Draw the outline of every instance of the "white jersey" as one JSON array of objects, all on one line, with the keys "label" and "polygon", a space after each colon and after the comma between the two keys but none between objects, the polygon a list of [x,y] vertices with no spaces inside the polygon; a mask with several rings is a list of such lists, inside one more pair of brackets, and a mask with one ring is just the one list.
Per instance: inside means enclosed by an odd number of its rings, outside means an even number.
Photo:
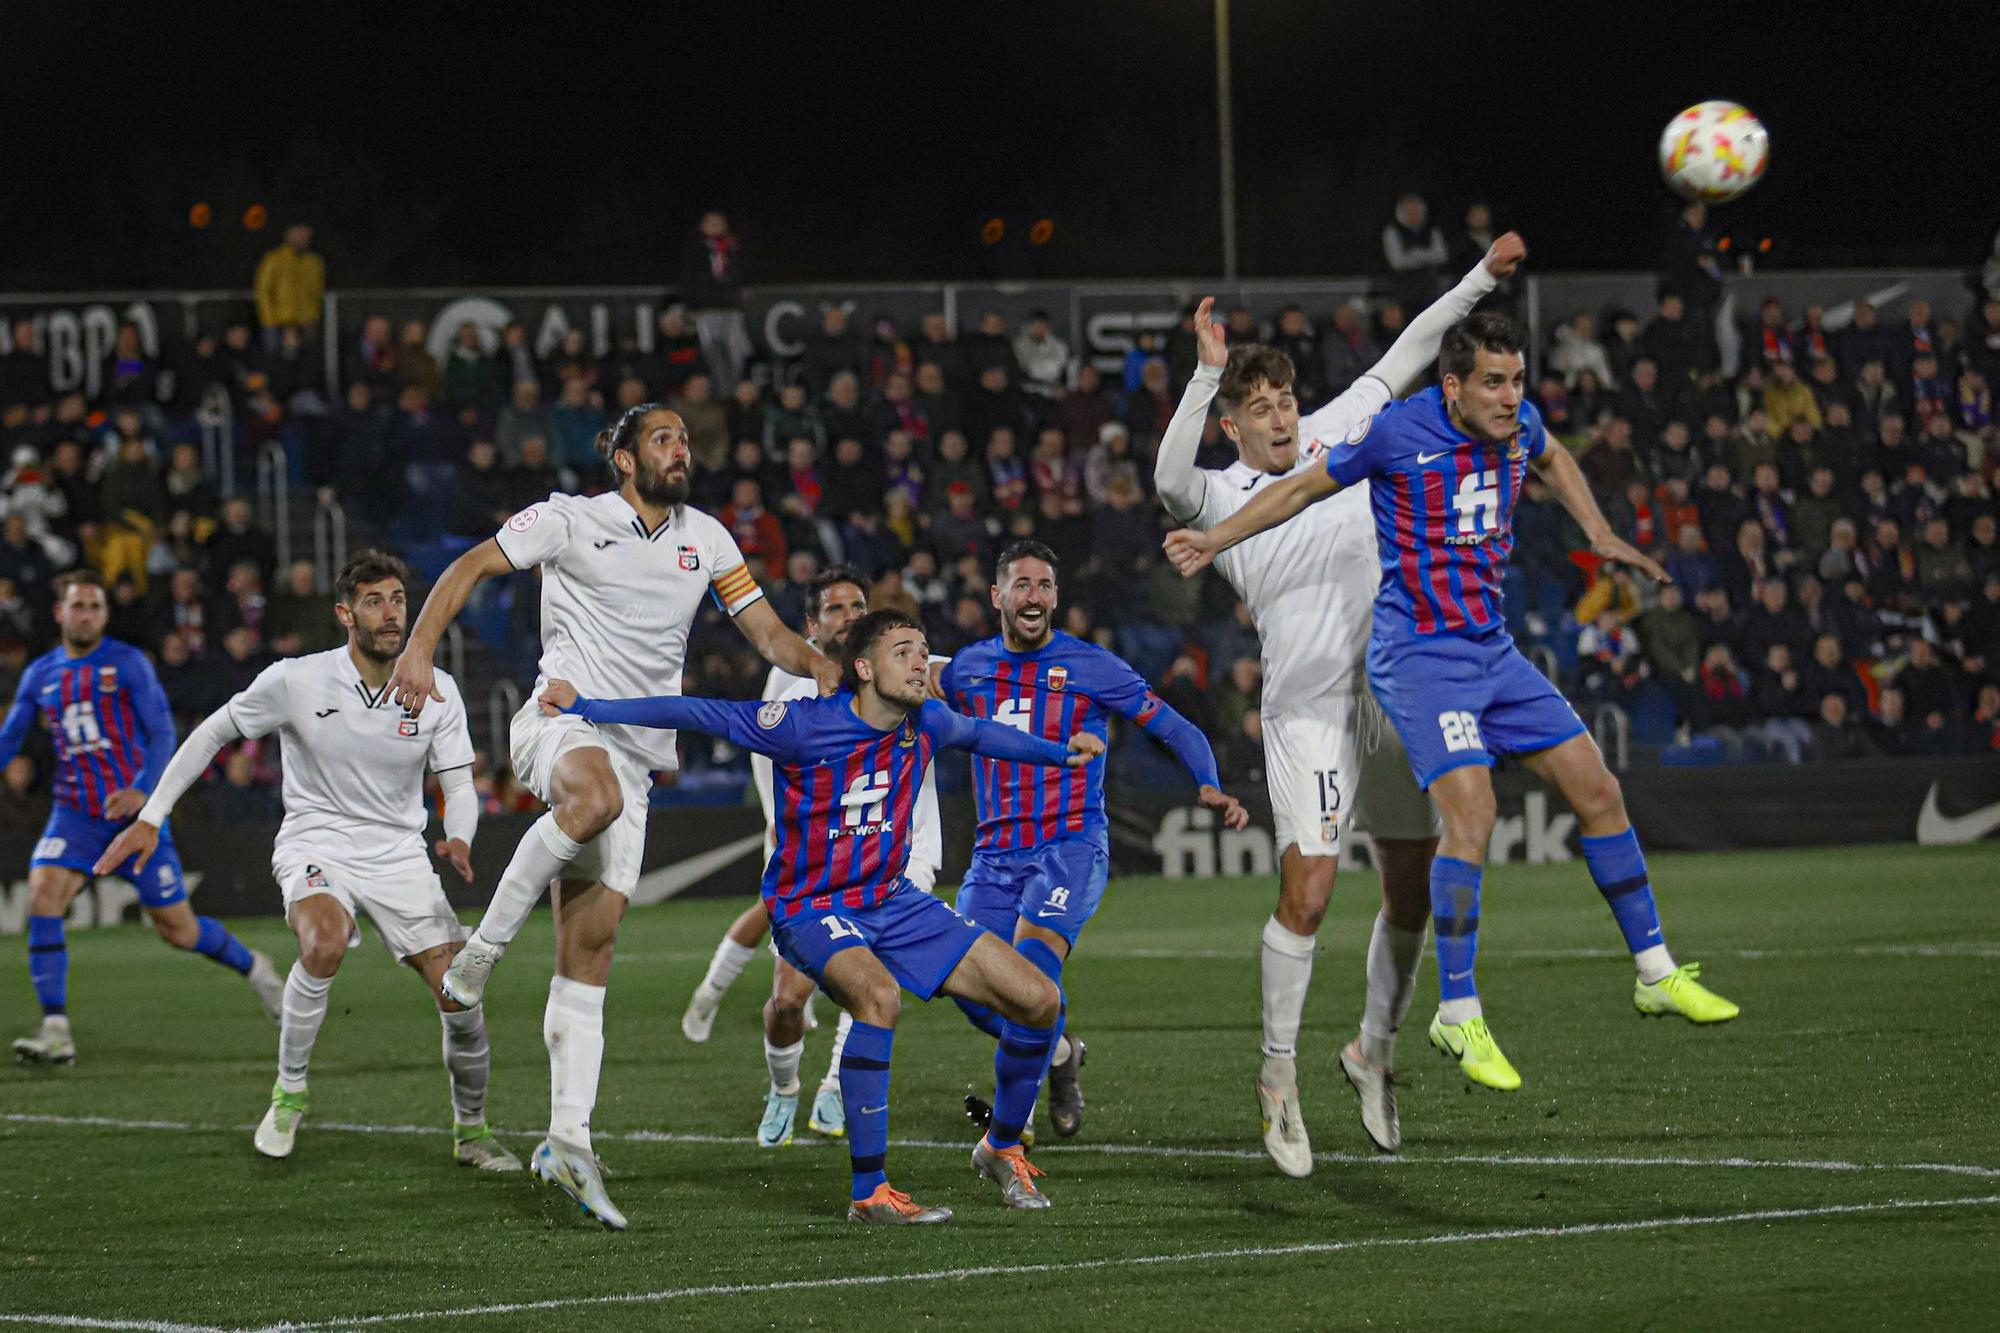
[{"label": "white jersey", "polygon": [[[1236,545],[1216,558],[1215,565],[1248,606],[1262,643],[1264,714],[1277,717],[1329,695],[1357,693],[1362,687],[1373,603],[1380,581],[1378,545],[1366,482],[1312,506],[1288,522]],[[1300,420],[1298,469],[1324,466],[1327,451],[1359,432],[1391,399],[1385,383],[1366,375],[1332,403]],[[1195,469],[1200,498],[1196,513],[1176,515],[1199,530],[1215,527],[1244,506],[1273,477],[1238,461],[1223,469]],[[1218,368],[1202,366],[1193,375],[1169,435],[1189,417],[1197,436],[1220,379]]]},{"label": "white jersey", "polygon": [[[680,694],[688,635],[703,597],[711,591],[732,617],[763,596],[729,531],[714,518],[685,504],[675,507],[663,523],[650,531],[621,495],[613,491],[588,498],[558,493],[512,516],[495,536],[501,551],[518,570],[542,565],[542,652],[536,696],[555,678],[567,680],[588,698],[613,699]],[[603,736],[648,770],[672,770],[678,768],[675,731],[622,725],[601,726]]]},{"label": "white jersey", "polygon": [[225,716],[246,739],[281,733],[283,821],[273,849],[273,865],[321,858],[361,875],[407,871],[413,862],[429,865],[424,836],[429,816],[424,799],[424,774],[469,766],[475,761],[462,694],[449,673],[437,671],[433,680],[444,701],[431,700],[419,718],[396,706],[387,687],[373,691],[363,682],[345,646],[273,664],[224,706]]},{"label": "white jersey", "polygon": [[[942,866],[941,820],[936,787],[936,767],[933,763],[926,770],[914,810],[910,856],[913,861],[922,861],[933,873]],[[774,665],[768,675],[761,697],[765,701],[788,701],[818,697],[818,687],[813,679],[796,676]],[[772,761],[764,755],[753,753],[751,759],[753,780],[766,821],[766,852],[775,849],[774,774]],[[931,656],[932,664],[947,662],[948,658]]]}]

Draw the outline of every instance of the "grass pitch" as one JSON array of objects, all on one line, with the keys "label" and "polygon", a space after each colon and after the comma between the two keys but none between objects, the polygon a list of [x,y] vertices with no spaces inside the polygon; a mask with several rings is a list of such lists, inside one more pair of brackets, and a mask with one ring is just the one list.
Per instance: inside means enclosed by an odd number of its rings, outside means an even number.
[{"label": "grass pitch", "polygon": [[[1074,1026],[1090,1045],[1084,1134],[1037,1149],[1055,1210],[1013,1215],[969,1169],[963,1093],[991,1090],[991,1049],[947,1003],[909,1006],[897,1040],[890,1173],[899,1187],[958,1212],[946,1228],[879,1230],[844,1225],[845,1148],[834,1143],[761,1153],[751,1144],[764,1086],[758,1013],[770,968],[758,961],[726,1001],[710,1044],[690,1046],[677,1019],[735,902],[641,908],[626,923],[609,1003],[607,1060],[594,1131],[632,1231],[609,1235],[521,1177],[479,1176],[451,1164],[438,1022],[420,984],[370,941],[347,959],[314,1060],[312,1110],[289,1162],[264,1161],[249,1144],[274,1074],[275,1033],[239,981],[132,928],[73,933],[71,995],[81,1060],[73,1069],[0,1069],[0,1322],[126,1328],[402,1325],[491,1331],[622,1327],[1319,1328],[1352,1326],[1697,1328],[1984,1325],[2000,1257],[2000,1067],[1983,1021],[2000,996],[2000,845],[1655,857],[1653,867],[1671,943],[1745,1014],[1715,1030],[1637,1017],[1616,928],[1580,863],[1489,872],[1480,973],[1490,1022],[1527,1084],[1513,1096],[1472,1090],[1422,1039],[1436,993],[1428,961],[1400,1052],[1405,1152],[1391,1161],[1370,1152],[1333,1057],[1357,1018],[1373,876],[1345,871],[1321,943],[1301,1059],[1304,1106],[1320,1162],[1308,1181],[1283,1179],[1261,1154],[1253,1081],[1258,1059],[1257,937],[1276,890],[1268,881],[1117,880],[1066,975]],[[547,1118],[541,1026],[551,933],[544,913],[509,954],[487,996],[495,1064],[489,1117],[524,1156]],[[32,991],[14,966],[0,1008],[9,1035],[33,1027]],[[235,923],[246,941],[289,961],[293,942],[275,918]],[[832,1024],[807,1039],[807,1093],[823,1069]]]}]

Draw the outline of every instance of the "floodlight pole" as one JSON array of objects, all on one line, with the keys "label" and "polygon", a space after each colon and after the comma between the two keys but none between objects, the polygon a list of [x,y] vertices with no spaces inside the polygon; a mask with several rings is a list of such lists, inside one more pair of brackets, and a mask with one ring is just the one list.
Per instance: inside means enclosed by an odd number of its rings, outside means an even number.
[{"label": "floodlight pole", "polygon": [[1214,7],[1216,42],[1216,76],[1220,166],[1220,196],[1224,277],[1233,281],[1238,277],[1238,253],[1232,95],[1229,32],[1229,0],[1215,0]]}]

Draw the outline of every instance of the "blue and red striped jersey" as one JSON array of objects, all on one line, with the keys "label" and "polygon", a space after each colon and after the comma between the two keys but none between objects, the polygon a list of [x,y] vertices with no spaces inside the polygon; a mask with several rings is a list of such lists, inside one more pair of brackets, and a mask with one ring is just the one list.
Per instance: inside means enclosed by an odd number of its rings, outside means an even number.
[{"label": "blue and red striped jersey", "polygon": [[692,729],[722,737],[773,759],[774,850],[765,871],[761,890],[774,921],[801,913],[864,909],[895,893],[903,884],[912,833],[914,805],[927,767],[937,748],[968,748],[1021,761],[1060,765],[1067,760],[1067,743],[1049,744],[960,715],[931,700],[886,733],[856,715],[853,695],[844,690],[828,698],[792,701],[728,701],[672,696],[625,700],[579,699],[572,710],[592,722]]},{"label": "blue and red striped jersey", "polygon": [[74,658],[61,645],[28,665],[0,732],[0,766],[11,760],[24,740],[33,717],[39,713],[52,736],[58,764],[52,790],[57,804],[103,819],[105,800],[115,791],[133,787],[149,793],[177,744],[169,706],[152,664],[137,647],[104,638],[89,654]]},{"label": "blue and red striped jersey", "polygon": [[1385,409],[1358,438],[1328,452],[1327,473],[1345,486],[1369,480],[1382,570],[1373,633],[1379,643],[1444,634],[1476,638],[1504,630],[1501,577],[1513,545],[1512,517],[1529,463],[1547,448],[1547,436],[1538,410],[1524,401],[1518,431],[1507,441],[1491,445],[1453,427],[1441,389],[1435,386]]},{"label": "blue and red striped jersey", "polygon": [[[1128,663],[1101,647],[1058,631],[1039,650],[1011,652],[999,636],[976,643],[955,655],[941,679],[946,699],[961,712],[1061,744],[1079,730],[1106,739],[1110,713],[1130,717],[1174,747],[1201,784],[1216,785],[1214,758],[1200,732],[1166,705]],[[978,847],[986,851],[1031,848],[1060,837],[1103,837],[1107,827],[1104,796],[1104,756],[1079,769],[1056,770],[979,756],[973,761]]]}]

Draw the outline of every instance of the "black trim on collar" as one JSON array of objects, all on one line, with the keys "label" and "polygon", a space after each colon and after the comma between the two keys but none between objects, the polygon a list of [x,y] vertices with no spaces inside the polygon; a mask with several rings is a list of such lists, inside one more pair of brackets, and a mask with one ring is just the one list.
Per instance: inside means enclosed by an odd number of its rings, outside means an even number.
[{"label": "black trim on collar", "polygon": [[353,685],[366,707],[372,710],[378,707],[388,696],[390,688],[390,683],[386,682],[380,690],[371,693],[362,681],[356,680]]}]

